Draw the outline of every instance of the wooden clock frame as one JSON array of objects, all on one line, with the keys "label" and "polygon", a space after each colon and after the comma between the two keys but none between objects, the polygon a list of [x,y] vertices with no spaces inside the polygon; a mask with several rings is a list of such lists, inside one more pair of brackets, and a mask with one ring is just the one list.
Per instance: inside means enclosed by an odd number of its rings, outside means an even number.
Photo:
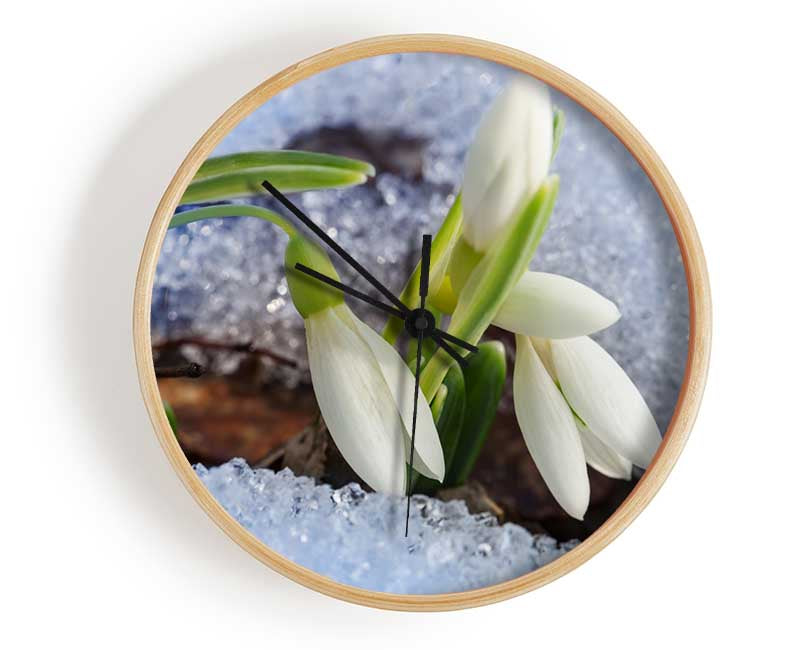
[{"label": "wooden clock frame", "polygon": [[[159,203],[147,235],[137,277],[134,301],[134,341],[139,380],[147,409],[162,448],[186,487],[215,523],[238,544],[269,567],[310,589],[348,601],[380,608],[413,611],[434,611],[467,608],[496,602],[536,589],[581,565],[617,537],[646,506],[664,482],[682,450],[698,412],[709,364],[711,329],[710,291],[703,253],[691,215],[677,187],[660,159],[639,132],[607,101],[584,84],[551,65],[528,54],[497,44],[460,36],[420,34],[376,37],[331,49],[294,64],[265,81],[230,107],[197,142],[180,166]],[[282,90],[317,73],[356,60],[379,55],[405,52],[434,52],[472,56],[502,64],[538,78],[582,105],[618,137],[649,177],[661,199],[672,224],[683,261],[688,289],[690,320],[687,362],[679,397],[661,447],[642,478],[617,510],[587,539],[571,551],[543,567],[521,577],[476,590],[430,595],[407,595],[376,592],[341,584],[292,562],[266,546],[225,511],[195,474],[172,432],[164,412],[154,372],[150,329],[151,295],[157,262],[168,225],[181,196],[195,173],[220,141],[246,116]]]}]

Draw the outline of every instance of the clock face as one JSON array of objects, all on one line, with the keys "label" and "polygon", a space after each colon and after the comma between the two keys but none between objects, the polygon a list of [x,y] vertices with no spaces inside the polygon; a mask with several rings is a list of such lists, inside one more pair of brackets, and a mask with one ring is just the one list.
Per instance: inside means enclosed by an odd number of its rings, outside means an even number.
[{"label": "clock face", "polygon": [[610,129],[577,101],[535,76],[492,60],[490,46],[484,57],[438,52],[395,52],[320,65],[320,71],[268,83],[259,101],[238,109],[235,127],[203,139],[207,157],[191,159],[168,207],[149,294],[152,360],[162,408],[171,428],[164,445],[181,451],[188,485],[216,501],[209,507],[235,536],[260,543],[262,558],[288,575],[333,593],[335,585],[386,594],[426,596],[486,589],[534,575],[584,552],[589,536],[619,515],[660,458],[681,393],[691,346],[688,274],[671,218],[650,175]]}]

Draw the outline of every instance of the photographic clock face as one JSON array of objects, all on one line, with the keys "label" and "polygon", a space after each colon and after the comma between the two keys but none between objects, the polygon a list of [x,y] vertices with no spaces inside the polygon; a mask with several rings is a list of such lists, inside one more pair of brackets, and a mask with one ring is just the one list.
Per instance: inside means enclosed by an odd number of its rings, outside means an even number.
[{"label": "photographic clock face", "polygon": [[218,507],[262,544],[267,561],[304,582],[321,575],[323,584],[397,595],[454,594],[524,579],[576,553],[616,513],[659,457],[681,393],[690,345],[690,303],[683,258],[670,217],[649,174],[609,128],[579,103],[539,78],[486,58],[441,52],[397,52],[353,59],[292,81],[265,85],[265,99],[239,109],[232,129],[203,139],[209,156],[191,160],[167,213],[150,295],[151,351],[161,402],[171,428],[164,444],[185,454],[191,489],[208,491]]}]

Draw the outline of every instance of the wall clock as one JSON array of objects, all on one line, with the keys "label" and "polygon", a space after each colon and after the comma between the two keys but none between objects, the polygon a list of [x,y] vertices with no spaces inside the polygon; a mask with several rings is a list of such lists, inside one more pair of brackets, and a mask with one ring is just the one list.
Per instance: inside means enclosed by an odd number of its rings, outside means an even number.
[{"label": "wall clock", "polygon": [[307,59],[270,78],[232,106],[198,141],[168,186],[146,239],[135,295],[135,345],[142,390],[159,439],[179,476],[206,511],[235,541],[270,567],[308,587],[352,602],[405,610],[455,609],[489,603],[531,590],[578,566],[617,536],[648,503],[677,459],[698,409],[709,356],[710,298],[702,252],[689,212],[668,172],[641,135],[605,100],[575,79],[532,56],[505,47],[462,37],[421,35],[377,38],[340,47]]}]

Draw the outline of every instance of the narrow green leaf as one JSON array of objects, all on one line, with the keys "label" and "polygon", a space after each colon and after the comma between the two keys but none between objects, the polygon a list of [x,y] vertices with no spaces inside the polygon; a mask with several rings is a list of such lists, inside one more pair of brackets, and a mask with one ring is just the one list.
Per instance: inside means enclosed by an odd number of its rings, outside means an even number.
[{"label": "narrow green leaf", "polygon": [[456,365],[447,374],[441,387],[445,389],[445,398],[438,407],[439,411],[436,423],[442,445],[446,467],[453,461],[462,427],[465,410],[465,379],[461,368]]},{"label": "narrow green leaf", "polygon": [[[431,407],[443,450],[446,468],[450,466],[459,443],[465,411],[465,379],[459,366],[454,366],[448,373],[438,390]],[[414,488],[416,492],[429,494],[433,493],[443,485],[438,481],[419,475]]]},{"label": "narrow green leaf", "polygon": [[[461,193],[455,199],[443,222],[432,241],[431,248],[431,261],[429,281],[429,292],[432,303],[436,304],[436,295],[439,291],[445,278],[445,274],[453,247],[460,236],[463,215],[461,205]],[[400,296],[400,300],[412,310],[420,305],[419,292],[420,266],[418,262]],[[391,316],[383,331],[383,338],[394,344],[403,329],[403,321]]]},{"label": "narrow green leaf", "polygon": [[323,167],[328,167],[358,172],[366,176],[374,176],[375,170],[371,164],[355,159],[328,154],[293,150],[276,150],[272,151],[256,151],[237,153],[209,158],[200,167],[193,178],[193,182],[215,176],[250,170],[258,168],[268,168],[284,166]]},{"label": "narrow green leaf", "polygon": [[367,175],[359,171],[333,167],[301,165],[282,165],[278,166],[253,168],[195,180],[190,183],[181,199],[181,205],[186,204],[246,197],[263,193],[262,181],[267,179],[280,190],[287,193],[318,189],[338,188],[361,184],[366,181]]},{"label": "narrow green leaf", "polygon": [[272,211],[262,207],[244,204],[225,204],[186,210],[174,215],[170,221],[169,228],[173,228],[201,220],[213,218],[222,218],[238,216],[247,216],[262,219],[279,227],[291,238],[296,232],[293,226],[282,216]]},{"label": "narrow green leaf", "polygon": [[[474,344],[478,342],[521,275],[527,268],[546,228],[558,193],[559,182],[557,176],[551,176],[546,179],[530,201],[519,213],[474,269],[459,296],[458,303],[447,330],[453,335]],[[434,395],[454,361],[440,349],[422,371],[421,387],[425,395]]]},{"label": "narrow green leaf", "polygon": [[[479,344],[479,352],[472,356],[464,374],[464,380],[466,393],[463,420],[457,446],[450,462],[446,465],[447,469],[445,479],[445,486],[460,485],[467,480],[473,469],[495,417],[497,408],[502,395],[506,377],[506,361],[504,345],[497,340]],[[452,368],[445,379],[444,386],[452,372]]]}]

